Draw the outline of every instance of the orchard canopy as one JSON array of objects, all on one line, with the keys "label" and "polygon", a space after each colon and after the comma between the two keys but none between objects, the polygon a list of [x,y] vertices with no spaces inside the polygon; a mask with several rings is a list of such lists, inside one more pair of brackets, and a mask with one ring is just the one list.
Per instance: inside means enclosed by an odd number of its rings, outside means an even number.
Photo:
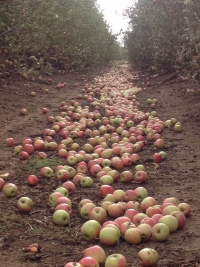
[{"label": "orchard canopy", "polygon": [[121,48],[116,39],[116,35],[113,35],[102,14],[95,0],[18,0],[4,1],[0,0],[1,7],[0,12],[0,45],[1,49],[0,60],[0,73],[13,70],[18,71],[25,77],[42,73],[48,75],[52,75],[52,69],[65,70],[83,69],[90,67],[107,64],[111,60],[116,59],[120,54]]},{"label": "orchard canopy", "polygon": [[200,77],[200,0],[139,0],[126,10],[126,15],[130,19],[129,28],[125,33],[124,37],[125,45],[128,51],[128,56],[131,63],[143,69],[148,69],[152,71],[156,71],[160,70],[167,71],[175,71],[177,72],[184,71],[192,77],[199,79]]},{"label": "orchard canopy", "polygon": [[0,77],[13,71],[19,73],[25,78],[29,78],[33,76],[47,75],[51,76],[53,71],[64,70],[74,71],[106,65],[111,61],[115,59],[122,59],[127,51],[129,62],[136,68],[158,72],[159,71],[169,71],[184,72],[194,78],[200,79],[200,0],[144,0],[132,1],[132,5],[126,10],[124,15],[129,19],[128,29],[124,34],[124,48],[117,41],[117,36],[113,34],[102,13],[98,5],[96,0],[16,0],[4,1],[0,0],[1,7],[0,12]]}]

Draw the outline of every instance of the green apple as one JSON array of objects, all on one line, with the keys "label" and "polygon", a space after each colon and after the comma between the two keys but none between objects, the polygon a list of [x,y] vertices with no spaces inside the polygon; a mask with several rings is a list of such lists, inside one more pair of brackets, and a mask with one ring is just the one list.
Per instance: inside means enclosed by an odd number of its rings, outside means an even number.
[{"label": "green apple", "polygon": [[176,122],[178,123],[175,123],[174,128],[175,131],[177,132],[181,132],[182,130],[182,126],[180,122]]},{"label": "green apple", "polygon": [[63,210],[58,210],[54,212],[53,217],[53,222],[58,225],[67,225],[69,223],[70,219],[70,215],[68,214],[69,213]]},{"label": "green apple", "polygon": [[149,114],[153,117],[156,117],[157,116],[157,112],[155,111],[153,111]]},{"label": "green apple", "polygon": [[160,151],[159,154],[161,155],[162,159],[163,160],[167,159],[167,153],[164,151]]},{"label": "green apple", "polygon": [[105,267],[126,267],[127,265],[127,261],[125,257],[121,254],[111,254],[111,255],[107,257],[105,263]]},{"label": "green apple", "polygon": [[141,201],[140,202],[145,198],[148,197],[148,192],[146,188],[142,187],[137,187],[135,190],[135,192],[137,196],[137,201]]},{"label": "green apple", "polygon": [[171,122],[173,125],[177,123],[177,119],[175,118],[171,118]]},{"label": "green apple", "polygon": [[64,195],[62,196],[68,197],[69,196],[69,192],[66,188],[61,186],[62,187],[58,187],[54,192],[60,192],[60,193]]},{"label": "green apple", "polygon": [[165,207],[162,211],[162,215],[168,215],[172,213],[170,212],[176,211],[180,211],[180,210],[177,206],[171,205],[169,205]]},{"label": "green apple", "polygon": [[98,221],[101,225],[107,220],[107,214],[105,210],[101,207],[94,207],[89,213],[89,218],[90,220],[94,220]]},{"label": "green apple", "polygon": [[56,206],[56,201],[57,203],[58,198],[63,197],[63,194],[59,192],[55,192],[51,193],[48,200],[48,204],[51,206]]},{"label": "green apple", "polygon": [[124,200],[123,199],[123,196],[125,192],[125,191],[120,189],[116,189],[113,193],[113,194],[115,197],[117,202],[120,201]]},{"label": "green apple", "polygon": [[159,255],[156,250],[155,250],[151,248],[145,248],[141,250],[140,250],[137,256],[139,260],[141,266],[146,267],[150,267],[156,265],[159,260]]},{"label": "green apple", "polygon": [[104,201],[101,203],[101,207],[107,212],[110,205],[114,203],[115,202],[109,201]]},{"label": "green apple", "polygon": [[42,176],[45,177],[49,178],[53,177],[54,174],[53,171],[50,167],[43,167],[40,171]]},{"label": "green apple", "polygon": [[104,175],[100,177],[99,181],[101,185],[112,185],[114,181],[113,182],[113,177],[109,175]]},{"label": "green apple", "polygon": [[154,103],[153,102],[153,100],[151,99],[147,99],[147,103],[150,104]]},{"label": "green apple", "polygon": [[150,196],[147,197],[142,200],[142,201],[140,206],[142,211],[145,212],[146,212],[146,211],[148,208],[153,206],[157,204],[156,200],[152,197]]},{"label": "green apple", "polygon": [[166,224],[162,223],[159,223],[155,224],[152,228],[152,236],[155,241],[166,241],[168,239],[170,231],[169,232],[169,228]]},{"label": "green apple", "polygon": [[67,165],[64,165],[63,168],[67,170],[69,173],[69,179],[73,179],[76,174],[76,170],[72,167]]},{"label": "green apple", "polygon": [[98,238],[101,228],[101,227],[100,223],[95,220],[89,220],[83,224],[81,228],[81,237],[86,240],[89,241],[87,240],[91,240],[97,238]]},{"label": "green apple", "polygon": [[92,178],[88,176],[84,176],[86,177],[82,177],[80,181],[80,186],[86,188],[93,187],[94,183]]},{"label": "green apple", "polygon": [[80,208],[80,214],[82,218],[88,220],[89,218],[89,214],[91,210],[95,207],[97,206],[95,204],[91,202],[90,204],[90,202],[85,204]]},{"label": "green apple", "polygon": [[165,121],[164,122],[164,126],[169,128],[170,126],[171,128],[172,122],[171,120],[167,120]]},{"label": "green apple", "polygon": [[22,197],[17,201],[17,205],[20,211],[26,212],[30,212],[32,210],[33,206],[33,201],[28,197]]},{"label": "green apple", "polygon": [[149,224],[145,223],[141,223],[137,228],[142,232],[142,241],[149,241],[151,239],[152,235],[152,228]]},{"label": "green apple", "polygon": [[84,198],[86,199],[82,199],[79,203],[78,206],[79,210],[80,212],[80,210],[84,204],[89,203],[93,203],[92,200],[88,199]]},{"label": "green apple", "polygon": [[141,164],[139,164],[135,166],[135,170],[136,172],[139,171],[145,171],[145,166]]},{"label": "green apple", "polygon": [[3,188],[2,191],[7,197],[12,197],[16,196],[17,192],[18,194],[18,189],[16,185],[12,183],[6,183]]},{"label": "green apple", "polygon": [[175,232],[178,228],[178,222],[177,218],[172,215],[164,215],[164,216],[160,218],[158,222],[161,223],[163,223],[167,225],[169,229],[170,233],[173,232]]},{"label": "green apple", "polygon": [[104,197],[103,202],[105,201],[116,202],[117,202],[116,197],[112,194],[108,194]]},{"label": "green apple", "polygon": [[115,245],[119,242],[119,238],[120,236],[118,230],[113,227],[106,227],[102,228],[99,234],[99,239],[100,243],[107,245],[111,245],[109,246]]}]

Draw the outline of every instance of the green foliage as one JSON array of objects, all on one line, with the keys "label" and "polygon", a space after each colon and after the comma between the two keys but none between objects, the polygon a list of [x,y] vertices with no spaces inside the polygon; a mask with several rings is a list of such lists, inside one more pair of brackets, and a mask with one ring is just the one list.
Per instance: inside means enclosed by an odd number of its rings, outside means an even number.
[{"label": "green foliage", "polygon": [[0,64],[0,73],[13,69],[31,76],[32,75],[46,74],[51,75],[54,69],[60,70],[81,69],[106,64],[118,54],[119,46],[116,41],[116,36],[111,34],[110,30],[104,19],[102,14],[99,10],[95,0],[11,0],[9,1],[0,1],[1,6],[0,13],[1,20],[0,23],[0,47],[1,51],[0,58],[2,64]]},{"label": "green foliage", "polygon": [[184,69],[191,73],[195,77],[199,76],[200,53],[200,2],[196,0],[138,0],[138,2],[127,10],[126,13],[130,20],[130,30],[127,31],[124,36],[125,45],[128,51],[128,55],[130,62],[142,68],[149,68],[153,70],[165,70],[169,71],[174,68],[177,71]]}]

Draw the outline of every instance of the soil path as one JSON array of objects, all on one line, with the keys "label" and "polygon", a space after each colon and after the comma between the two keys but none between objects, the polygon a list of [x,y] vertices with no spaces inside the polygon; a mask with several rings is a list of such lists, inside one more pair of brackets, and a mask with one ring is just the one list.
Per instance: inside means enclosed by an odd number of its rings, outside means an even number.
[{"label": "soil path", "polygon": [[[13,137],[17,145],[21,144],[23,139],[27,137],[34,139],[39,136],[43,138],[43,129],[52,127],[46,120],[48,115],[57,116],[60,112],[60,102],[65,101],[69,106],[72,99],[79,102],[82,107],[88,105],[88,101],[79,97],[86,83],[91,84],[96,76],[100,76],[109,73],[117,79],[121,77],[124,83],[144,88],[137,96],[142,111],[151,113],[152,109],[147,102],[148,98],[156,98],[158,102],[156,109],[159,118],[164,121],[173,117],[180,121],[183,127],[182,131],[178,133],[171,129],[165,128],[161,135],[165,143],[163,150],[167,152],[168,158],[156,167],[151,160],[153,153],[157,151],[154,147],[152,142],[148,142],[143,151],[139,152],[141,163],[145,165],[149,178],[148,183],[142,184],[148,191],[149,195],[154,197],[160,205],[166,197],[176,197],[181,202],[186,202],[192,207],[192,213],[187,219],[186,227],[171,234],[167,242],[159,243],[152,240],[137,246],[128,244],[122,240],[117,246],[111,247],[102,246],[108,255],[119,252],[125,256],[130,267],[139,266],[136,256],[140,248],[149,247],[156,249],[160,256],[159,267],[196,267],[200,265],[200,225],[199,220],[200,204],[199,200],[200,190],[200,141],[199,137],[200,121],[200,96],[198,92],[199,84],[195,81],[178,82],[177,78],[171,79],[172,74],[154,77],[139,74],[139,79],[134,79],[135,72],[131,71],[128,66],[118,66],[101,72],[84,75],[76,74],[67,74],[55,77],[53,84],[43,84],[10,78],[6,84],[0,85],[0,146],[1,150],[0,159],[0,175],[7,172],[11,173],[6,181],[14,183],[19,187],[19,194],[13,198],[8,198],[0,191],[0,267],[10,266],[19,267],[63,267],[69,261],[78,261],[82,256],[82,251],[89,246],[100,243],[98,241],[86,242],[80,238],[80,228],[84,222],[80,217],[77,206],[81,198],[89,198],[99,205],[102,200],[98,195],[99,184],[95,183],[95,187],[86,190],[78,187],[75,194],[71,196],[73,207],[73,213],[70,227],[59,227],[54,225],[52,221],[52,214],[47,204],[49,194],[61,184],[56,179],[50,180],[40,177],[40,168],[30,169],[30,160],[34,160],[36,154],[32,155],[29,161],[20,161],[11,148],[5,145],[6,138]],[[18,211],[16,203],[20,196],[27,196],[33,199],[34,209],[31,214],[23,214]],[[39,184],[31,189],[26,183],[26,177],[33,172],[39,177]],[[37,241],[43,249],[39,253],[29,253],[22,250]],[[114,185],[115,189],[121,189],[125,190],[139,186],[137,183],[125,184],[118,182]],[[57,89],[56,85],[59,81],[68,83],[65,88]],[[25,116],[20,116],[18,111],[22,108],[26,108],[29,113]],[[81,146],[87,142],[87,138],[75,139]],[[41,111],[44,106],[50,110],[45,116]],[[47,151],[48,157],[55,157],[55,152]],[[147,79],[151,81],[151,86],[145,88]],[[36,98],[30,95],[31,90],[36,93]],[[61,137],[55,136],[55,141],[59,142]],[[49,88],[49,94],[45,93],[45,88]],[[128,168],[134,171],[134,166]],[[60,163],[54,161],[55,165]]]}]

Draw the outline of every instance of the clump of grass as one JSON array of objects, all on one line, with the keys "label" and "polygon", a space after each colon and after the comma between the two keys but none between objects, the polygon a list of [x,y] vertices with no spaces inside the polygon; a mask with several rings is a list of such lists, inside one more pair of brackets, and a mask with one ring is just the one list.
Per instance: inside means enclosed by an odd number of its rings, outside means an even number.
[{"label": "clump of grass", "polygon": [[[48,232],[46,228],[43,226],[39,226],[35,224],[31,224],[26,232],[27,236],[32,237],[40,237],[38,236],[46,237],[48,236]],[[50,233],[49,234],[50,236]]]},{"label": "clump of grass", "polygon": [[0,232],[4,232],[3,231],[18,227],[20,223],[19,219],[18,218],[15,214],[10,214],[6,212],[1,212],[0,215]]}]

